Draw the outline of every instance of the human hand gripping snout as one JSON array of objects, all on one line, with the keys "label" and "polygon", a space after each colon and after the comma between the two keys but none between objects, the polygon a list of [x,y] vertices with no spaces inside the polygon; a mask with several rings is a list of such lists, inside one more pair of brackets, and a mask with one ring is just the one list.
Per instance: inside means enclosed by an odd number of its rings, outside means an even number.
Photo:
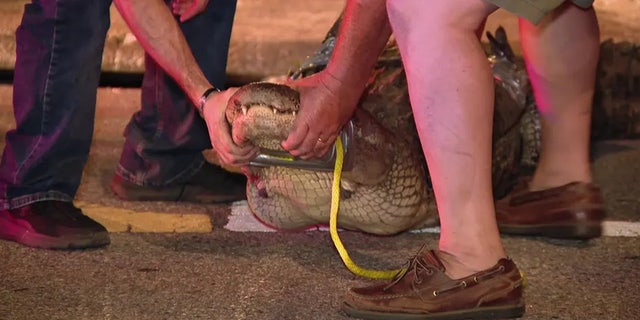
[{"label": "human hand gripping snout", "polygon": [[230,98],[239,88],[231,88],[224,91],[213,93],[207,98],[203,108],[203,117],[207,125],[212,146],[223,165],[239,167],[245,166],[260,153],[260,148],[249,144],[243,145],[238,145],[232,140],[230,127],[226,119],[225,112],[227,104]]},{"label": "human hand gripping snout", "polygon": [[326,154],[332,147],[343,126],[347,123],[356,108],[359,95],[354,98],[353,94],[346,90],[350,89],[343,87],[340,81],[327,72],[324,71],[305,78],[286,83],[291,87],[297,90],[300,94],[301,106],[293,127],[286,140],[281,143],[282,147],[293,155],[303,159],[319,158]]}]

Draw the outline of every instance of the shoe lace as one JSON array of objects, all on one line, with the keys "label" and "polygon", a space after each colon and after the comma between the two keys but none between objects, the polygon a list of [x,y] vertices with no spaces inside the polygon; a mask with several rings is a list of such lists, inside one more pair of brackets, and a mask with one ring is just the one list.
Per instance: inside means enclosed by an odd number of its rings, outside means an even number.
[{"label": "shoe lace", "polygon": [[411,282],[413,288],[423,283],[425,275],[430,276],[434,274],[433,266],[430,265],[418,254],[408,260],[394,277],[391,283],[385,286],[383,290],[387,290],[399,283],[408,273],[413,275]]},{"label": "shoe lace", "polygon": [[[408,260],[394,277],[391,283],[390,283],[382,289],[386,291],[400,282],[403,278],[409,274],[413,275],[411,282],[411,286],[414,291],[419,291],[418,285],[419,286],[423,283],[425,278],[434,274],[434,270],[437,270],[437,267],[426,262],[422,255],[419,253],[423,251],[421,249],[418,254]],[[478,283],[499,273],[504,272],[505,268],[502,264],[499,267],[474,276],[471,280],[468,279],[459,281],[455,284],[447,287],[437,289],[432,292],[433,296],[437,296],[443,293],[466,288],[474,283]]]}]

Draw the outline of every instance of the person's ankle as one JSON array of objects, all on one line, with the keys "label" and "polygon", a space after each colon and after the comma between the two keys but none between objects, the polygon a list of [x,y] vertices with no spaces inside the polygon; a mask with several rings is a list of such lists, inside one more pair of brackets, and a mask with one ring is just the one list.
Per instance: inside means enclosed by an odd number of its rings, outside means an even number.
[{"label": "person's ankle", "polygon": [[529,183],[528,187],[529,191],[536,191],[548,189],[565,185],[574,182],[583,182],[588,183],[592,182],[592,176],[590,170],[575,171],[551,170],[539,169],[534,174]]},{"label": "person's ankle", "polygon": [[460,279],[492,267],[501,259],[506,257],[504,250],[488,250],[476,251],[468,253],[453,253],[449,251],[445,251],[441,250],[437,251],[437,255],[440,259],[446,269],[445,274],[452,279]]}]

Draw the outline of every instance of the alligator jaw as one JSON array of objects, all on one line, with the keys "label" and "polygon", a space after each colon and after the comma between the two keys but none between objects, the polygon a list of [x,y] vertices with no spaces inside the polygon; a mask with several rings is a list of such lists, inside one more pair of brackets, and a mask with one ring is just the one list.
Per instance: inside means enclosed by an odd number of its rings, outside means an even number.
[{"label": "alligator jaw", "polygon": [[300,104],[299,93],[295,90],[285,85],[276,84],[264,82],[259,82],[246,85],[237,90],[231,98],[227,106],[226,113],[227,119],[229,123],[233,123],[236,117],[247,114],[248,110],[254,106],[258,106],[269,107],[274,114],[274,116],[281,112],[294,114],[299,110]]},{"label": "alligator jaw", "polygon": [[258,105],[254,105],[246,109],[248,113],[235,116],[231,123],[232,131],[232,137],[235,143],[242,144],[248,141],[259,147],[274,150],[283,150],[280,145],[280,142],[286,139],[295,120],[293,113],[280,113],[274,114],[271,107]]},{"label": "alligator jaw", "polygon": [[261,82],[246,85],[240,88],[231,98],[226,109],[226,117],[232,128],[232,136],[235,143],[242,144],[248,141],[259,147],[275,150],[281,150],[280,141],[286,139],[295,120],[295,116],[299,108],[299,93],[284,85]]}]

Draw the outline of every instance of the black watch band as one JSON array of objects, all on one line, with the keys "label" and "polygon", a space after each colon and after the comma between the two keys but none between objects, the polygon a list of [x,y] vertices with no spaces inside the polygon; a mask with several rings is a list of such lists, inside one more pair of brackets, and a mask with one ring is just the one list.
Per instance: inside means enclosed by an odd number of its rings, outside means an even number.
[{"label": "black watch band", "polygon": [[211,94],[211,93],[216,92],[220,92],[220,90],[214,87],[211,87],[204,91],[199,100],[199,104],[198,109],[200,113],[200,115],[204,117],[204,107],[207,100]]}]

